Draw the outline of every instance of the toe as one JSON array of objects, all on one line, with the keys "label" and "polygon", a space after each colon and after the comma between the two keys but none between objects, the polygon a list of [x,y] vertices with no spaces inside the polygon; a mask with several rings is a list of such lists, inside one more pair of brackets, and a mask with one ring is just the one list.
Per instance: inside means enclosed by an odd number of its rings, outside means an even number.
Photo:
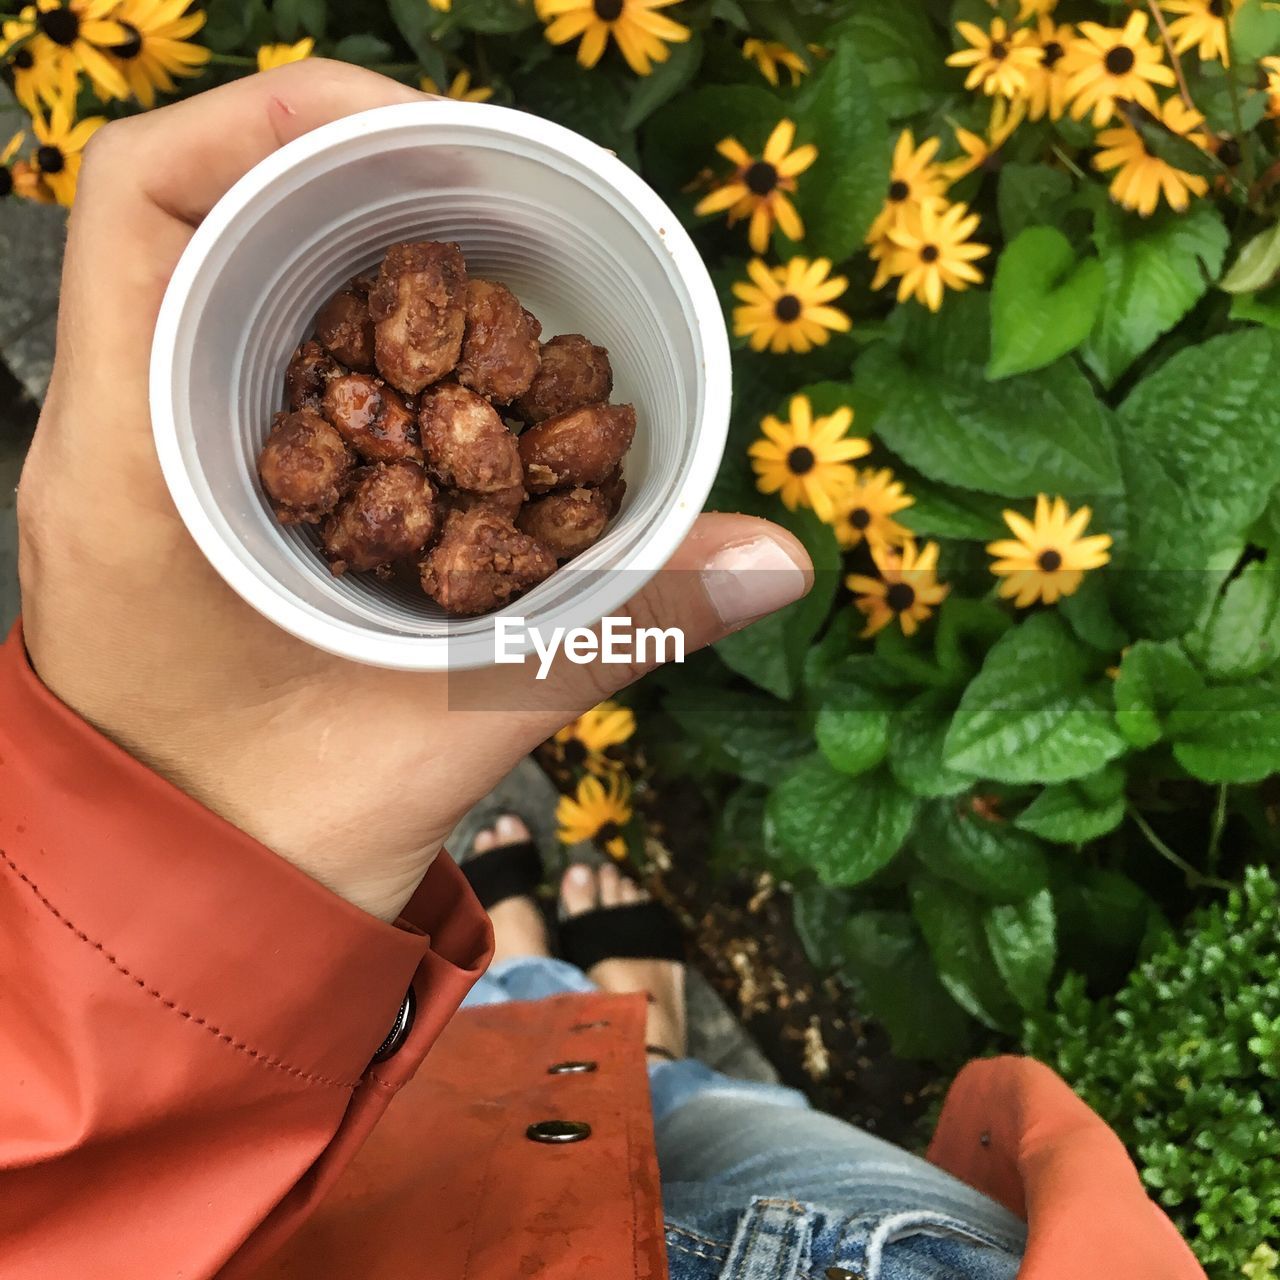
[{"label": "toe", "polygon": [[622,877],[620,892],[620,903],[625,904],[632,904],[640,902],[643,896],[640,886],[630,877]]},{"label": "toe", "polygon": [[600,896],[601,906],[607,908],[621,905],[624,900],[623,895],[624,879],[617,867],[612,864],[606,864],[599,870]]},{"label": "toe", "polygon": [[592,868],[584,864],[575,864],[566,871],[561,884],[561,900],[568,916],[576,916],[594,908],[597,904],[598,892],[597,878]]},{"label": "toe", "polygon": [[529,839],[530,835],[528,827],[518,816],[511,814],[505,814],[498,818],[495,828],[496,838],[499,843],[505,845],[520,843]]},{"label": "toe", "polygon": [[473,842],[474,852],[481,853],[494,849],[498,841],[496,830],[492,828],[486,828],[477,833]]}]

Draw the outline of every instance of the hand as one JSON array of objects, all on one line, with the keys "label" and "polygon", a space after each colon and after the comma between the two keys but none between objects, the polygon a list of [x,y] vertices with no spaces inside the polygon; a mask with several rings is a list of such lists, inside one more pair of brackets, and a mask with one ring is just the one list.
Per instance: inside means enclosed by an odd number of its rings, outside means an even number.
[{"label": "hand", "polygon": [[[26,644],[35,669],[54,694],[145,764],[351,902],[386,920],[397,916],[457,819],[540,740],[639,674],[633,667],[561,665],[542,683],[527,664],[445,676],[383,672],[327,656],[273,627],[230,591],[192,543],[168,496],[153,448],[148,409],[148,361],[155,320],[168,279],[194,228],[226,189],[256,162],[296,136],[343,115],[422,96],[402,85],[348,65],[315,61],[288,66],[101,129],[87,152],[69,230],[53,378],[19,491],[20,564]],[[637,625],[680,626],[693,650],[802,595],[812,579],[808,558],[790,534],[743,515],[703,515],[668,567],[629,606]]]}]

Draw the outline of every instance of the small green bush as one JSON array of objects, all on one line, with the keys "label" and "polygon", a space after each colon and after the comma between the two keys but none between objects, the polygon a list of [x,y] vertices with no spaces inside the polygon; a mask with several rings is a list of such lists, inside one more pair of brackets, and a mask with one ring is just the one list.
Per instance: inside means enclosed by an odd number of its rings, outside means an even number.
[{"label": "small green bush", "polygon": [[1029,1043],[1032,1051],[1051,1063],[1119,1133],[1139,1161],[1145,1181],[1185,1234],[1212,1278],[1245,1275],[1261,1280],[1274,1275],[1279,1258],[1271,1248],[1280,1241],[1280,888],[1267,871],[1252,869],[1242,890],[1196,915],[1185,937],[1167,936],[1115,997],[1091,1001],[1081,979],[1073,975],[1059,990],[1056,1010],[1032,1026]]}]

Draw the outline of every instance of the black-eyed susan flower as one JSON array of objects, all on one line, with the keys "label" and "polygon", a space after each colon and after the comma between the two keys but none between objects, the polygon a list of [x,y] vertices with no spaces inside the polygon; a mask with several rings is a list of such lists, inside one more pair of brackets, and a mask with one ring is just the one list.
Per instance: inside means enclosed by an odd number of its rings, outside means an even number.
[{"label": "black-eyed susan flower", "polygon": [[12,135],[10,140],[0,152],[0,199],[15,193],[15,183],[13,173],[12,164],[23,142],[25,135],[22,131]]},{"label": "black-eyed susan flower", "polygon": [[948,205],[938,201],[925,203],[907,213],[901,224],[890,231],[887,238],[891,247],[882,265],[885,272],[898,278],[897,301],[902,302],[913,297],[935,312],[939,310],[946,290],[960,291],[983,280],[983,275],[972,263],[990,253],[989,247],[970,240],[979,223],[978,214],[970,214],[965,204]]},{"label": "black-eyed susan flower", "polygon": [[930,542],[919,548],[913,539],[907,540],[900,547],[872,546],[872,556],[880,577],[852,573],[846,579],[846,586],[854,593],[856,606],[867,620],[861,635],[866,638],[874,635],[896,619],[905,635],[912,636],[948,594],[950,586],[938,582],[936,574],[939,551],[938,543]]},{"label": "black-eyed susan flower", "polygon": [[451,11],[452,4],[452,0],[428,0],[429,6],[436,11],[446,13]]},{"label": "black-eyed susan flower", "polygon": [[848,315],[829,304],[845,292],[848,280],[842,276],[830,276],[831,261],[823,257],[814,260],[796,256],[783,265],[770,268],[758,257],[747,264],[750,280],[734,283],[733,292],[743,305],[733,308],[734,335],[748,338],[752,349],[760,352],[766,348],[775,353],[791,351],[803,354],[828,341],[830,332],[846,332],[852,327]]},{"label": "black-eyed susan flower", "polygon": [[446,89],[442,89],[432,77],[425,76],[420,79],[420,87],[425,92],[459,101],[478,102],[488,101],[493,96],[493,89],[486,86],[472,86],[470,71],[463,69],[456,74]]},{"label": "black-eyed susan flower", "polygon": [[867,234],[866,243],[875,246],[884,240],[890,227],[896,225],[904,210],[933,197],[944,196],[947,186],[947,177],[941,167],[933,162],[941,143],[938,138],[926,138],[916,147],[913,131],[907,129],[900,134],[896,142],[891,162],[890,179],[885,195],[885,202]]},{"label": "black-eyed susan flower", "polygon": [[759,157],[751,155],[735,137],[724,138],[716,146],[717,151],[736,166],[730,177],[697,204],[694,212],[700,215],[727,212],[730,226],[745,218],[749,219],[748,242],[757,255],[766,251],[774,223],[792,240],[802,239],[804,232],[803,223],[789,197],[796,188],[796,178],[813,164],[818,156],[818,149],[810,143],[794,148],[795,124],[785,118],[773,129]]},{"label": "black-eyed susan flower", "polygon": [[611,37],[631,69],[638,75],[650,75],[654,64],[666,61],[670,54],[669,45],[690,40],[690,28],[657,11],[680,2],[676,0],[536,0],[537,15],[545,24],[545,37],[553,45],[563,44],[581,37],[576,56],[579,64],[590,69],[600,61]]},{"label": "black-eyed susan flower", "polygon": [[77,63],[68,50],[47,39],[40,39],[34,24],[35,8],[27,8],[19,19],[5,21],[0,28],[0,55],[11,72],[14,96],[29,115],[60,100],[75,97],[79,73]]},{"label": "black-eyed susan flower", "polygon": [[1019,0],[1018,22],[1023,23],[1029,22],[1031,19],[1052,14],[1056,9],[1058,0]]},{"label": "black-eyed susan flower", "polygon": [[31,117],[32,130],[39,145],[35,151],[33,167],[40,180],[60,205],[69,207],[74,201],[83,150],[92,136],[106,121],[104,117],[94,117],[75,122],[70,101],[63,100],[55,104],[48,115],[38,112]]},{"label": "black-eyed susan flower", "polygon": [[1033,41],[1040,55],[1040,64],[1029,78],[1028,88],[1024,99],[1027,117],[1034,121],[1046,118],[1057,121],[1066,113],[1069,101],[1066,53],[1075,35],[1075,29],[1069,24],[1057,24],[1050,16],[1041,16],[1033,33]]},{"label": "black-eyed susan flower", "polygon": [[1280,116],[1280,56],[1269,56],[1260,59],[1259,65],[1266,77],[1265,87],[1268,95],[1267,111],[1270,116]]},{"label": "black-eyed susan flower", "polygon": [[762,438],[752,443],[748,450],[759,491],[767,494],[778,493],[789,511],[808,506],[823,521],[832,524],[856,487],[857,472],[849,463],[871,451],[867,439],[848,435],[854,419],[853,409],[845,406],[815,420],[809,398],[803,394],[791,397],[786,423],[771,414],[761,420]]},{"label": "black-eyed susan flower", "polygon": [[1003,579],[999,587],[999,594],[1014,601],[1016,607],[1026,607],[1041,600],[1048,605],[1074,593],[1079,587],[1086,571],[1105,565],[1110,559],[1111,536],[1104,534],[1082,536],[1091,518],[1091,509],[1085,506],[1072,513],[1064,499],[1059,497],[1051,501],[1044,493],[1037,496],[1034,519],[1029,520],[1013,509],[1004,511],[1004,519],[1015,537],[988,543],[987,550],[995,559],[991,566],[992,572]]},{"label": "black-eyed susan flower", "polygon": [[995,17],[987,31],[971,22],[961,21],[956,23],[956,29],[969,44],[969,48],[956,51],[946,59],[948,65],[970,68],[964,86],[969,89],[980,87],[985,94],[1016,98],[1026,91],[1031,76],[1039,62],[1039,55],[1031,40],[1030,32],[1024,28],[1009,29],[1003,18]]},{"label": "black-eyed susan flower", "polygon": [[562,844],[571,845],[589,840],[595,842],[613,857],[620,859],[626,855],[626,841],[621,831],[631,819],[630,784],[623,773],[613,773],[606,782],[592,775],[583,776],[579,781],[574,795],[562,795],[557,802],[556,817],[558,826],[557,837]]},{"label": "black-eyed susan flower", "polygon": [[954,182],[980,168],[991,170],[999,168],[1001,150],[1026,116],[1025,100],[1021,99],[1011,102],[1007,99],[997,98],[993,102],[988,128],[981,135],[958,126],[955,131],[956,139],[964,154],[943,166],[947,178]]},{"label": "black-eyed susan flower", "polygon": [[572,767],[580,767],[598,775],[604,775],[619,767],[619,762],[608,754],[610,750],[626,742],[635,732],[636,722],[633,710],[611,701],[604,701],[558,731],[553,739],[557,755],[562,762]]},{"label": "black-eyed susan flower", "polygon": [[865,540],[870,545],[900,546],[912,537],[911,531],[894,519],[896,514],[914,504],[914,499],[904,491],[904,487],[888,468],[872,469],[860,471],[848,496],[841,504],[834,527],[838,543],[843,549],[853,549]]},{"label": "black-eyed susan flower", "polygon": [[1175,52],[1181,54],[1195,46],[1200,60],[1221,62],[1225,66],[1230,62],[1230,43],[1228,35],[1228,22],[1244,0],[1160,0],[1160,6],[1167,13],[1177,15],[1166,27]]},{"label": "black-eyed susan flower", "polygon": [[284,43],[264,44],[257,49],[257,69],[261,72],[304,60],[312,56],[315,40],[310,37],[305,37],[292,44]]},{"label": "black-eyed susan flower", "polygon": [[113,16],[119,0],[36,0],[36,4],[26,6],[18,16],[17,25],[29,39],[23,46],[30,51],[34,68],[42,66],[49,68],[49,73],[65,77],[65,70],[57,59],[55,50],[77,71],[84,71],[102,100],[125,98],[130,94],[124,77],[107,52],[125,39],[126,33]]},{"label": "black-eyed susan flower", "polygon": [[157,90],[168,93],[175,90],[174,77],[192,77],[200,74],[210,59],[209,51],[188,39],[203,27],[207,17],[203,11],[188,11],[193,0],[123,0],[114,15],[126,33],[126,40],[106,50],[122,72],[133,96],[146,108],[154,107]]},{"label": "black-eyed susan flower", "polygon": [[741,52],[744,58],[753,62],[770,85],[777,87],[780,82],[780,67],[789,72],[792,87],[798,84],[808,68],[804,58],[782,42],[749,38],[744,41]]},{"label": "black-eyed susan flower", "polygon": [[1078,120],[1092,111],[1092,123],[1099,128],[1111,119],[1119,101],[1129,100],[1154,113],[1160,109],[1154,86],[1173,86],[1176,79],[1170,67],[1165,64],[1161,47],[1147,38],[1147,14],[1135,9],[1122,28],[1110,28],[1091,22],[1081,22],[1065,56],[1064,69],[1068,76],[1067,91],[1071,100],[1070,115]]},{"label": "black-eyed susan flower", "polygon": [[[1192,196],[1204,196],[1210,185],[1204,176],[1180,170],[1149,150],[1143,137],[1133,125],[1127,122],[1101,131],[1097,139],[1099,150],[1093,160],[1094,167],[1105,173],[1115,171],[1109,188],[1112,198],[1119,204],[1146,217],[1154,213],[1162,195],[1171,208],[1180,211],[1187,207]],[[1179,97],[1170,97],[1160,108],[1159,121],[1171,132],[1203,148],[1209,147],[1209,137],[1199,128],[1205,121],[1200,113],[1187,107]]]}]

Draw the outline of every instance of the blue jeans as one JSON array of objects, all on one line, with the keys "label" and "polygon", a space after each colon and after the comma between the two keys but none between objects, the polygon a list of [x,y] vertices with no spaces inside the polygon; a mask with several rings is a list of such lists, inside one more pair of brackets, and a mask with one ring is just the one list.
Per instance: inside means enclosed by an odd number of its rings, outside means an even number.
[{"label": "blue jeans", "polygon": [[[802,1094],[784,1087],[732,1079],[691,1058],[649,1065],[657,1153],[662,1177],[670,1280],[1014,1280],[1025,1243],[1025,1225],[1003,1207],[921,1159],[837,1119],[812,1111]],[[597,989],[581,971],[560,960],[530,957],[496,963],[473,989],[463,1007],[527,1000]]]}]

